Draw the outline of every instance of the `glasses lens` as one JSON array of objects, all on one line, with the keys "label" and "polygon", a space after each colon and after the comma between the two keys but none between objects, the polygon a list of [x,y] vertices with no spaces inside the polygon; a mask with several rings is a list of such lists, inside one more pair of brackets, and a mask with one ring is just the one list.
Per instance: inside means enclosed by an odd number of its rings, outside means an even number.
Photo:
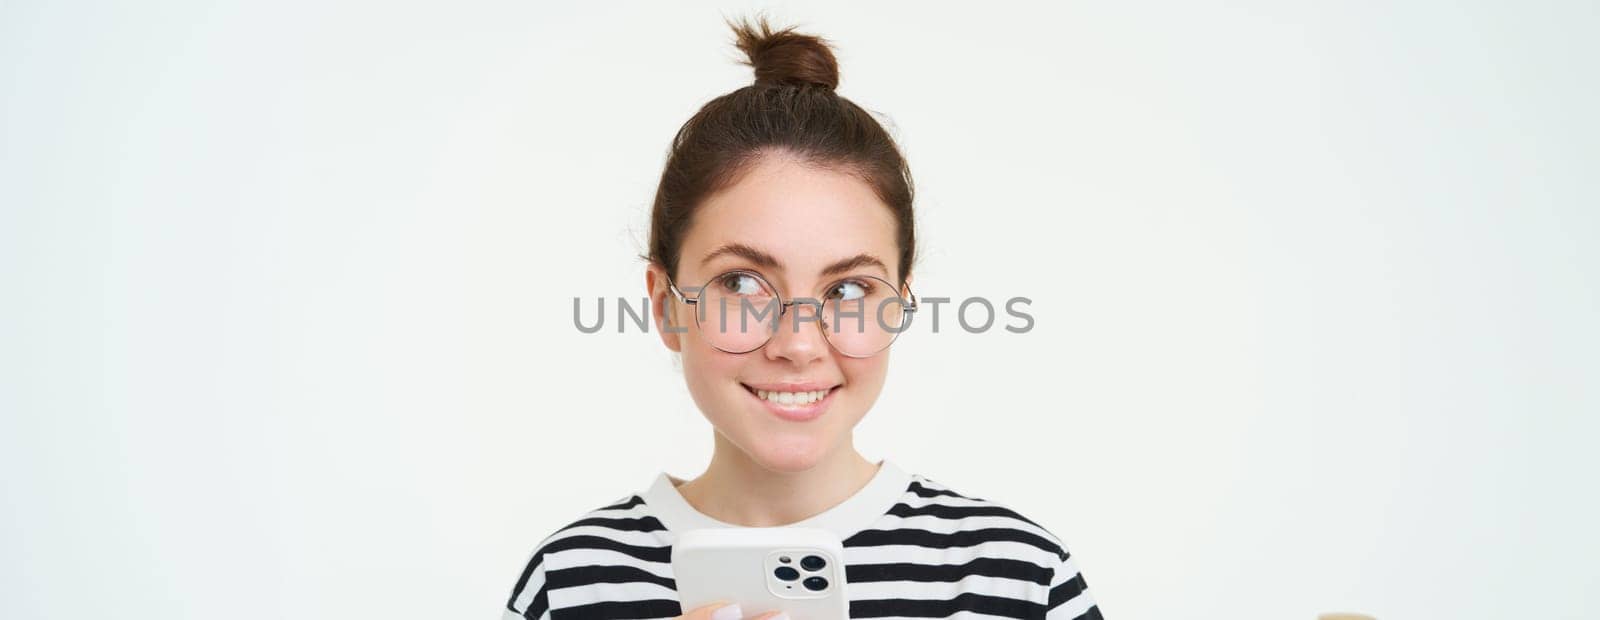
[{"label": "glasses lens", "polygon": [[736,271],[718,275],[700,291],[696,320],[702,335],[710,345],[725,352],[744,353],[760,348],[774,332],[778,323],[780,301],[773,289],[764,279],[750,272]]},{"label": "glasses lens", "polygon": [[905,328],[909,301],[901,297],[897,289],[886,281],[875,277],[863,276],[847,279],[835,284],[827,291],[822,310],[822,319],[824,331],[831,344],[844,355],[855,357],[871,356],[887,348]]}]

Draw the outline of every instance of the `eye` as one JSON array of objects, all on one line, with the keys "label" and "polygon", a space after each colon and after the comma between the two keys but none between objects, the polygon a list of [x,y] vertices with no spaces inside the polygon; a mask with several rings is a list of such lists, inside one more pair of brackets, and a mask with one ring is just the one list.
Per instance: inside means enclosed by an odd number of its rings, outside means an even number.
[{"label": "eye", "polygon": [[827,296],[831,299],[846,300],[853,300],[863,298],[871,293],[873,286],[864,282],[853,280],[846,280],[833,285],[830,289]]},{"label": "eye", "polygon": [[729,273],[719,278],[719,285],[730,294],[742,296],[758,296],[763,295],[765,289],[759,280],[750,274],[740,273]]}]

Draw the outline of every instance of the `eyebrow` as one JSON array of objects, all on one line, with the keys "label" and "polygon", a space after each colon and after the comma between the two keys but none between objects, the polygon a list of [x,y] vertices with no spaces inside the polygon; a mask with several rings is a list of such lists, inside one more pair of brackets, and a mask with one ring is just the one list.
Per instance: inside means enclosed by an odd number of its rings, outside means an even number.
[{"label": "eyebrow", "polygon": [[824,268],[821,273],[825,276],[841,275],[858,268],[874,266],[887,276],[888,272],[887,268],[881,260],[869,254],[862,253],[855,256],[838,261]]},{"label": "eyebrow", "polygon": [[[741,243],[730,243],[719,247],[707,254],[700,263],[704,265],[721,256],[728,255],[743,258],[762,268],[778,270],[783,270],[781,263],[770,254]],[[878,258],[866,252],[831,263],[819,272],[825,276],[839,275],[863,267],[876,267],[887,276],[888,272],[887,266]]]},{"label": "eyebrow", "polygon": [[771,255],[747,245],[739,243],[730,243],[719,247],[706,255],[702,260],[702,266],[706,265],[719,256],[728,255],[740,257],[750,261],[758,266],[770,269],[781,269],[780,263]]}]

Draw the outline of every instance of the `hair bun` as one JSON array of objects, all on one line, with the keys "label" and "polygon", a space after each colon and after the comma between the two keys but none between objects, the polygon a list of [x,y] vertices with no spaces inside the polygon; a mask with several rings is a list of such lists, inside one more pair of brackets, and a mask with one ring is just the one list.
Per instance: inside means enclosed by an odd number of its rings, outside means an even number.
[{"label": "hair bun", "polygon": [[817,36],[794,33],[794,26],[775,31],[763,16],[754,24],[744,21],[730,24],[736,35],[736,46],[749,57],[745,63],[754,69],[756,85],[788,85],[792,86],[815,85],[834,90],[839,82],[838,63],[827,41]]}]

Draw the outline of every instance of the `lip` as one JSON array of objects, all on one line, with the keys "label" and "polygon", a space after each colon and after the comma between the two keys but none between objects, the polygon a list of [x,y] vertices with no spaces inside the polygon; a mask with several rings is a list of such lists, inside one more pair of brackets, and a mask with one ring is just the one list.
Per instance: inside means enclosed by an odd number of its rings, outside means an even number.
[{"label": "lip", "polygon": [[[749,397],[775,416],[788,421],[803,422],[813,420],[821,416],[830,405],[839,384],[809,383],[767,383],[759,384],[741,383]],[[795,392],[829,390],[821,400],[804,405],[782,405],[759,397],[756,393],[757,389],[769,391]]]},{"label": "lip", "polygon": [[804,382],[748,383],[740,382],[745,386],[749,388],[771,391],[788,392],[798,392],[824,390],[838,387],[838,383]]}]

